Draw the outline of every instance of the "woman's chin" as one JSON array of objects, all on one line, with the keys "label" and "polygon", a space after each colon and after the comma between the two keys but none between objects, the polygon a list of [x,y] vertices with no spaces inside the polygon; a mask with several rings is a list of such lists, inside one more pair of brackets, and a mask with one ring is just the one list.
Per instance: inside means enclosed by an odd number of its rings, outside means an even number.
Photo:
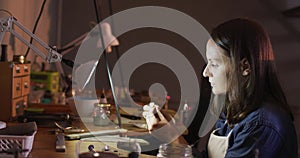
[{"label": "woman's chin", "polygon": [[213,87],[212,92],[215,96],[216,95],[226,94],[226,91],[223,91],[215,90]]}]

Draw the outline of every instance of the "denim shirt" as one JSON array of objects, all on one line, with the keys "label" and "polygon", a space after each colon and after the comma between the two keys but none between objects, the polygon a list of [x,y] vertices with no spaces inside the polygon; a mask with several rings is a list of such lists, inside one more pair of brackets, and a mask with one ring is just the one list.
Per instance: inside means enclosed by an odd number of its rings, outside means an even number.
[{"label": "denim shirt", "polygon": [[298,157],[297,135],[291,117],[285,112],[279,108],[274,106],[268,105],[264,105],[264,106],[255,111],[252,112],[247,116],[240,122],[233,127],[232,129],[225,123],[226,119],[219,119],[216,124],[216,128],[220,128],[218,134],[221,136],[226,136],[233,129],[231,136],[229,138],[229,143],[226,155],[225,157],[231,158],[238,157],[248,157],[271,158],[294,158]]}]

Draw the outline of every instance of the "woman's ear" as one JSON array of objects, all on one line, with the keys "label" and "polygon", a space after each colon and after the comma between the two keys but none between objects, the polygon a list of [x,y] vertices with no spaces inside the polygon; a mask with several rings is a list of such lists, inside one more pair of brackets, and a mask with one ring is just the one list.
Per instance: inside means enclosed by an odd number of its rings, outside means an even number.
[{"label": "woman's ear", "polygon": [[251,71],[251,67],[247,59],[245,58],[244,58],[240,61],[240,65],[241,71],[243,76],[245,76],[249,75]]}]

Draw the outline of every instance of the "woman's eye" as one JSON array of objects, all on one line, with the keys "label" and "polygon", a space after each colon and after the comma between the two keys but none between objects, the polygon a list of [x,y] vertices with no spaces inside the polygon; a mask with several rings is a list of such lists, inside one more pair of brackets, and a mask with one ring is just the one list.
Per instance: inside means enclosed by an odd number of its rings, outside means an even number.
[{"label": "woman's eye", "polygon": [[219,65],[217,64],[213,64],[212,62],[211,66],[213,67],[217,67]]}]

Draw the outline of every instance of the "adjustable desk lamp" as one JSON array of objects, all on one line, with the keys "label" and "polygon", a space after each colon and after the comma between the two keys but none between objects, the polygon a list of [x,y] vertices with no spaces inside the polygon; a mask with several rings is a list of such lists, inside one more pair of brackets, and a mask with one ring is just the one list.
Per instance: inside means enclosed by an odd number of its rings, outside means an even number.
[{"label": "adjustable desk lamp", "polygon": [[[70,60],[63,58],[63,55],[67,53],[67,51],[63,54],[58,53],[56,50],[47,44],[31,32],[20,23],[19,23],[15,17],[11,16],[3,18],[0,18],[0,43],[1,45],[3,39],[6,32],[10,32],[12,34],[21,41],[27,46],[31,48],[34,52],[35,53],[44,60],[49,63],[58,62],[62,62],[71,67],[73,67],[74,62]],[[31,37],[39,44],[44,48],[48,51],[47,52],[43,52],[38,49],[32,44],[31,44],[27,41],[15,31],[13,25],[17,26],[17,27]],[[106,48],[108,53],[109,52],[111,51],[111,46],[114,46],[119,44],[117,40],[115,40]],[[102,23],[104,24],[100,26],[104,28],[103,29],[105,32],[109,26],[110,27],[108,23]],[[87,34],[87,33],[83,35],[75,42],[82,42],[82,41]],[[102,47],[101,43],[100,41],[98,47]],[[80,45],[78,43],[74,46]]]},{"label": "adjustable desk lamp", "polygon": [[[63,59],[61,54],[60,54],[44,42],[35,35],[32,33],[16,20],[17,19],[12,16],[8,16],[10,17],[0,18],[0,43],[1,45],[4,36],[6,32],[10,32],[12,34],[26,45],[32,49],[35,53],[47,62],[49,63],[56,62],[63,62],[67,64],[71,64],[69,60]],[[38,49],[33,45],[28,42],[21,36],[16,32],[15,31],[13,25],[17,26],[17,27],[31,37],[48,51],[45,53],[44,53]]]},{"label": "adjustable desk lamp", "polygon": [[[27,46],[31,48],[34,52],[36,54],[48,63],[60,63],[60,62],[64,63],[69,66],[72,67],[74,66],[74,62],[70,60],[63,58],[63,55],[59,53],[53,48],[47,44],[31,32],[20,23],[19,23],[15,17],[11,16],[3,18],[0,18],[0,43],[1,45],[3,39],[6,32],[10,32],[12,34]],[[48,51],[44,52],[43,52],[38,49],[32,44],[27,41],[15,31],[13,25],[17,26],[17,27],[28,35],[39,44]],[[99,27],[101,37],[99,41],[97,46],[102,48],[105,43],[103,42],[111,41],[111,39],[107,39],[103,37],[102,32],[102,28],[104,31],[104,33],[110,33],[111,35],[110,25],[107,23],[102,23],[104,24]],[[96,61],[96,63],[92,65],[91,70],[92,70],[90,74],[83,85],[82,89],[83,88],[85,87],[89,80],[91,75],[93,74],[96,68],[98,61]],[[111,46],[119,45],[118,41],[117,40],[113,35],[109,37],[114,38],[113,42],[109,44],[107,48],[106,49],[107,52],[111,52]],[[85,34],[81,36],[80,35],[80,39],[78,39],[77,44],[75,46],[79,45],[78,43],[81,43],[84,38],[86,34]],[[61,68],[58,68],[58,71],[63,72],[63,71],[60,64],[56,64]],[[120,118],[118,116],[119,123],[119,127],[120,125]]]}]

